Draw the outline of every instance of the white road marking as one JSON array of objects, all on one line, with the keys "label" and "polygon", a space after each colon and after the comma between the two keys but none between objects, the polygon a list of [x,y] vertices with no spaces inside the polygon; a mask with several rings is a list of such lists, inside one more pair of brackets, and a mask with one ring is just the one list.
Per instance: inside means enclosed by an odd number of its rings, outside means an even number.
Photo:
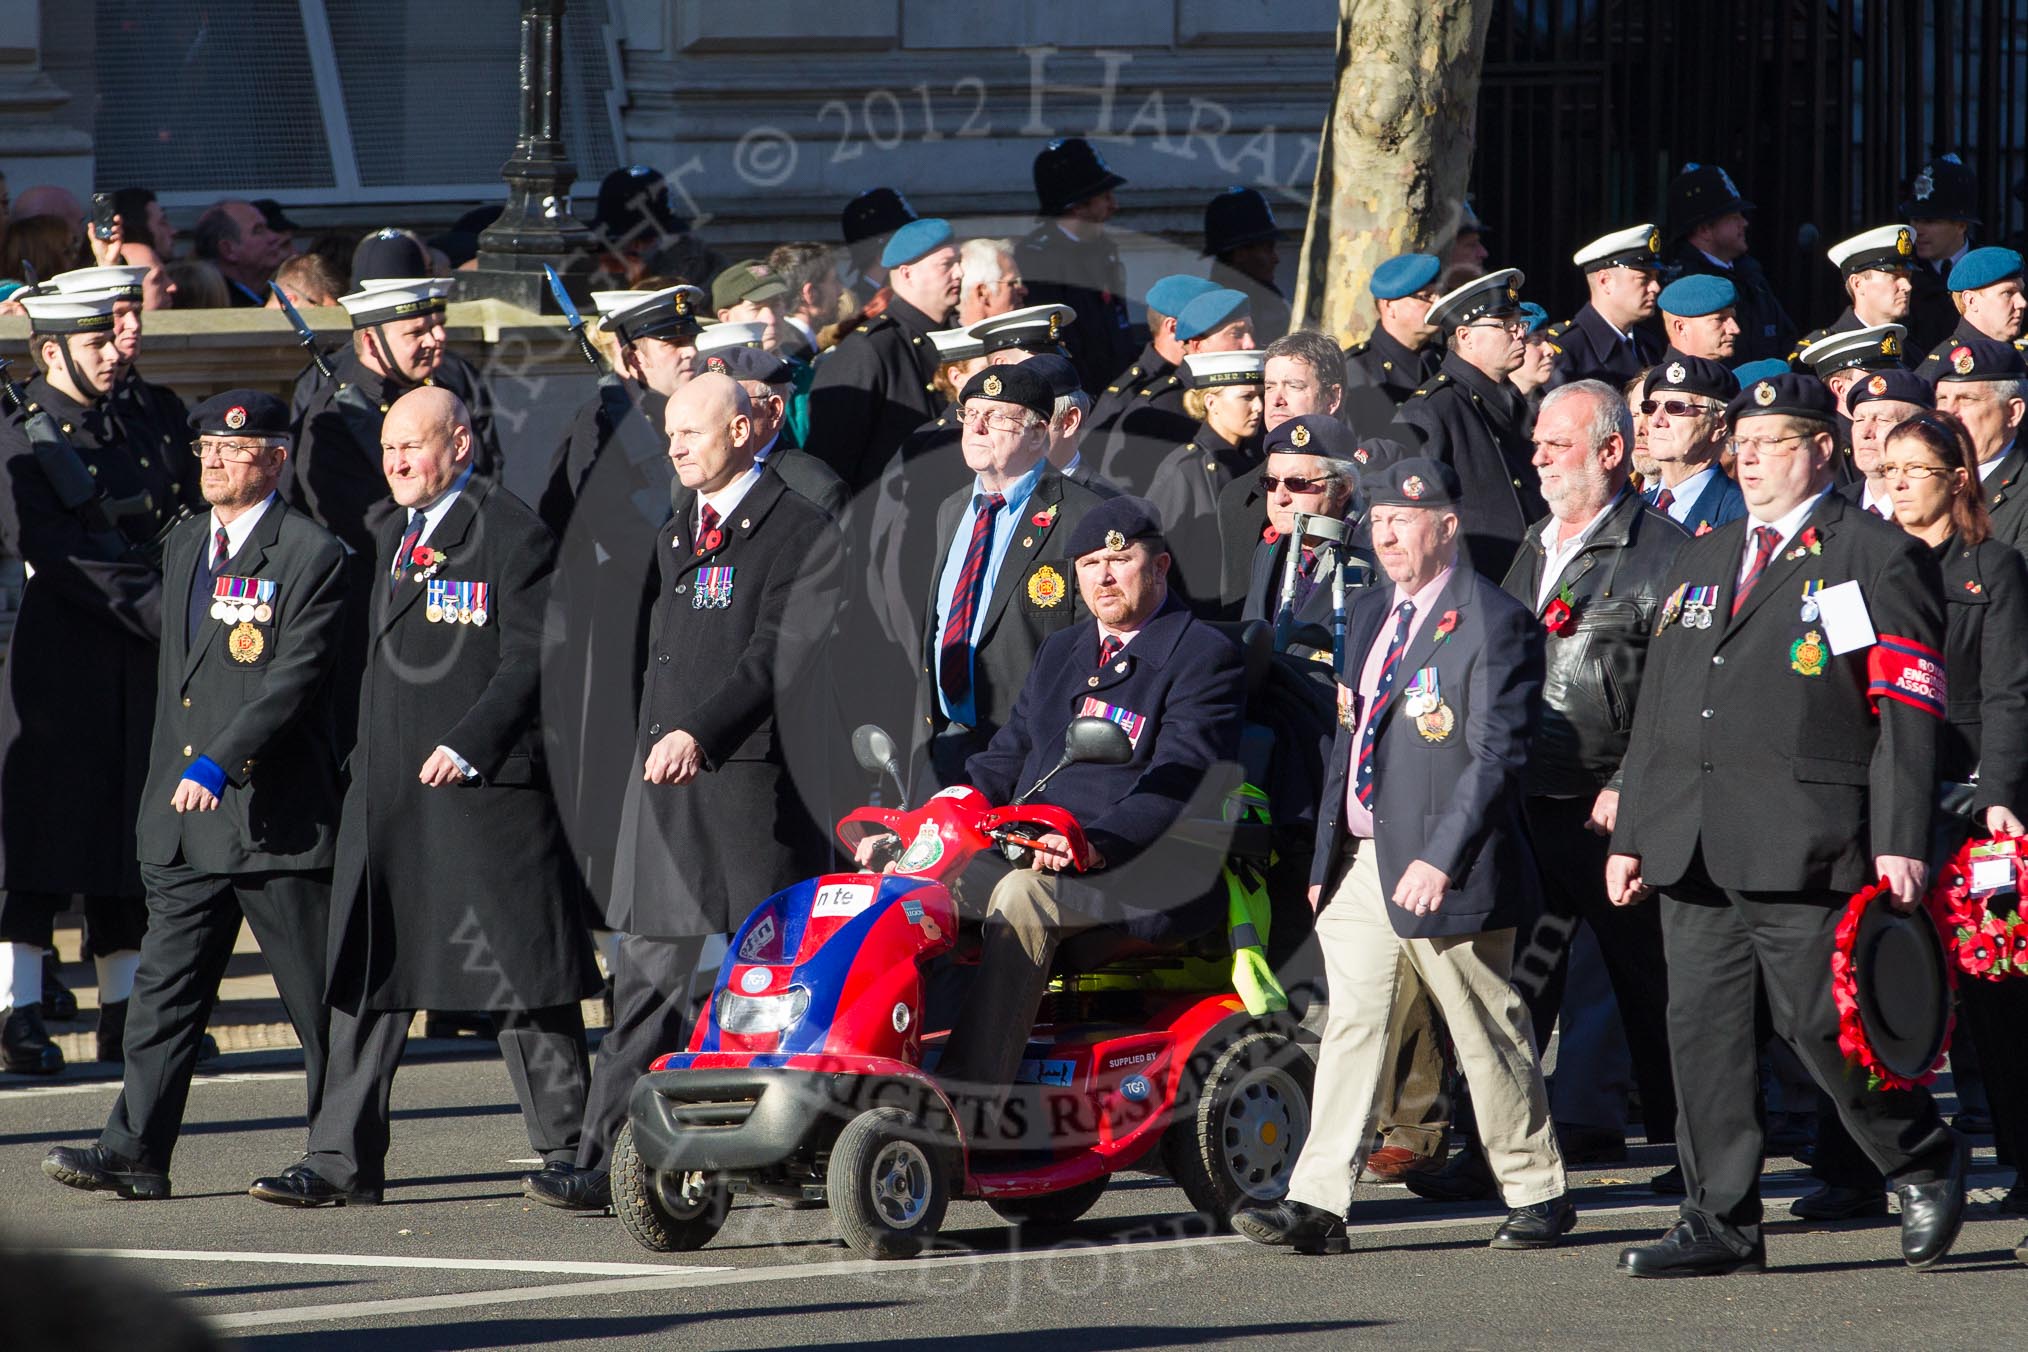
[{"label": "white road marking", "polygon": [[[9,1099],[105,1092],[117,1093],[122,1087],[122,1080],[114,1079],[44,1084],[25,1084],[0,1089],[0,1103]],[[283,1080],[303,1080],[305,1071],[299,1067],[293,1070],[251,1071],[196,1075],[192,1081],[193,1087],[214,1084],[233,1084]]]},{"label": "white road marking", "polygon": [[667,1264],[524,1260],[470,1259],[391,1255],[141,1249],[110,1249],[78,1248],[62,1251],[78,1256],[155,1261],[474,1271],[566,1275],[613,1276],[729,1271],[722,1266],[682,1267]]}]

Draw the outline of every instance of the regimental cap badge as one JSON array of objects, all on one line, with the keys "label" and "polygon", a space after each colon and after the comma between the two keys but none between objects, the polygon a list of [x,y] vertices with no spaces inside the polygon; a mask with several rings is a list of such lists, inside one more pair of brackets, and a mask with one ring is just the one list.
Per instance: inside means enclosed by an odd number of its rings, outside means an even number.
[{"label": "regimental cap badge", "polygon": [[1510,304],[1518,303],[1518,289],[1512,286],[1508,286],[1505,290],[1505,295],[1506,301]]},{"label": "regimental cap badge", "polygon": [[1298,448],[1306,447],[1312,438],[1308,427],[1299,425],[1292,430],[1289,437],[1291,445]]},{"label": "regimental cap badge", "polygon": [[1955,373],[1962,375],[1969,374],[1973,371],[1975,364],[1974,354],[1968,346],[1960,346],[1953,349],[1950,354],[1951,365]]},{"label": "regimental cap badge", "polygon": [[247,412],[243,406],[235,405],[228,409],[224,415],[223,421],[226,427],[236,431],[245,425],[247,418]]},{"label": "regimental cap badge", "polygon": [[1370,452],[1365,446],[1360,446],[1355,448],[1353,455],[1354,460],[1361,465],[1368,463],[1370,459]]},{"label": "regimental cap badge", "polygon": [[1891,332],[1883,336],[1880,345],[1880,349],[1883,355],[1890,356],[1898,356],[1901,351],[1900,343],[1896,335]]},{"label": "regimental cap badge", "polygon": [[[1880,375],[1875,375],[1868,381],[1868,392],[1877,397],[1884,395],[1888,387],[1888,383],[1885,377]],[[1892,341],[1891,334],[1888,341]]]},{"label": "regimental cap badge", "polygon": [[1048,339],[1055,342],[1059,338],[1060,316],[1057,312],[1052,311],[1048,317]]},{"label": "regimental cap badge", "polygon": [[1411,475],[1404,480],[1402,487],[1403,494],[1411,500],[1421,499],[1425,492],[1425,485],[1419,476]]},{"label": "regimental cap badge", "polygon": [[1903,257],[1911,256],[1914,251],[1912,235],[1908,228],[1903,227],[1898,230],[1895,241],[1895,246],[1897,254]]},{"label": "regimental cap badge", "polygon": [[1001,378],[996,375],[988,375],[981,386],[982,393],[988,397],[996,397],[1001,394],[1004,387]]},{"label": "regimental cap badge", "polygon": [[675,313],[679,316],[686,316],[690,313],[688,293],[684,288],[678,287],[672,297]]},{"label": "regimental cap badge", "polygon": [[1108,531],[1105,537],[1105,545],[1108,550],[1117,552],[1123,550],[1127,543],[1125,535],[1120,531],[1115,529]]},{"label": "regimental cap badge", "polygon": [[1651,230],[1648,241],[1648,250],[1653,253],[1659,253],[1662,247],[1662,238],[1658,231]]},{"label": "regimental cap badge", "polygon": [[1665,375],[1666,379],[1673,383],[1680,383],[1686,378],[1687,372],[1685,366],[1680,362],[1673,362],[1666,368]]},{"label": "regimental cap badge", "polygon": [[1773,404],[1777,396],[1776,388],[1769,381],[1761,381],[1755,386],[1754,397],[1756,404],[1764,407]]},{"label": "regimental cap badge", "polygon": [[726,373],[728,369],[727,363],[724,357],[715,354],[707,358],[706,365],[709,370],[721,373]]}]

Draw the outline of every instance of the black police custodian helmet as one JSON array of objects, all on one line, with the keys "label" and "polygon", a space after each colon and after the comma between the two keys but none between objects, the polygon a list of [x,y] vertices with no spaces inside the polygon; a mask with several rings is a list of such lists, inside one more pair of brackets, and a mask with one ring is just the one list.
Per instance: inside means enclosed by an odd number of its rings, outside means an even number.
[{"label": "black police custodian helmet", "polygon": [[1251,187],[1234,186],[1220,193],[1206,204],[1204,219],[1204,256],[1218,256],[1252,243],[1279,239],[1281,234],[1269,204],[1263,194]]},{"label": "black police custodian helmet", "polygon": [[625,240],[641,232],[644,225],[650,225],[663,234],[679,234],[689,230],[690,222],[674,210],[666,180],[659,172],[647,166],[638,164],[614,169],[601,181],[592,228],[610,242]]},{"label": "black police custodian helmet", "polygon": [[1754,209],[1754,204],[1742,196],[1723,167],[1690,162],[1671,182],[1668,189],[1667,232],[1670,239],[1680,239],[1698,224],[1736,211],[1747,212]]},{"label": "black police custodian helmet", "polygon": [[1126,183],[1126,179],[1110,170],[1098,152],[1082,137],[1069,137],[1050,142],[1036,157],[1033,166],[1033,175],[1041,216],[1059,216],[1079,203]]},{"label": "black police custodian helmet", "polygon": [[1933,159],[1921,167],[1911,180],[1909,192],[1899,206],[1899,214],[1908,219],[1949,219],[1975,225],[1980,224],[1977,206],[1977,187],[1975,173],[1954,153],[1947,153]]}]

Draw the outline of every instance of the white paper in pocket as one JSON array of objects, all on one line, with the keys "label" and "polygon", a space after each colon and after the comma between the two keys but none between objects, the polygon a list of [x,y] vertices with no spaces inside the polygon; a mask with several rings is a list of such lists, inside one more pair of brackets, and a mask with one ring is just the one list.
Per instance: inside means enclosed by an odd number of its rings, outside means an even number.
[{"label": "white paper in pocket", "polygon": [[1832,654],[1840,655],[1871,646],[1878,640],[1857,580],[1849,580],[1824,589],[1816,594],[1825,636]]}]

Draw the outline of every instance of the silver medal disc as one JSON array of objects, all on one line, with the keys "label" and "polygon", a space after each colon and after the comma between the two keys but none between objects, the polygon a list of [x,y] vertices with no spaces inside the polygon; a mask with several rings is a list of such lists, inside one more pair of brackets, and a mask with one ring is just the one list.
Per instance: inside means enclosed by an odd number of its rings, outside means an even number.
[{"label": "silver medal disc", "polygon": [[210,607],[210,614],[212,618],[222,621],[226,620],[229,614],[226,604],[222,601],[215,600]]},{"label": "silver medal disc", "polygon": [[1802,603],[1800,609],[1800,620],[1807,623],[1816,621],[1820,615],[1820,607],[1814,599],[1805,599]]}]

